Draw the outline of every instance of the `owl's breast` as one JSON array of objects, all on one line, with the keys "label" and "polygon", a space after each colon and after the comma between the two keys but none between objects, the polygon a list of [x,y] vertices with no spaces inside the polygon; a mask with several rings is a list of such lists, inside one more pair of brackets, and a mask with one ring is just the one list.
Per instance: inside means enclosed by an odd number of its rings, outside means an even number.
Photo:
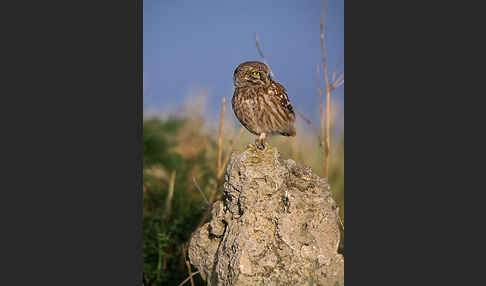
[{"label": "owl's breast", "polygon": [[240,122],[247,130],[256,135],[258,135],[262,132],[260,128],[256,119],[257,117],[258,108],[255,96],[251,88],[237,88],[233,94],[232,103],[233,110],[236,116]]}]

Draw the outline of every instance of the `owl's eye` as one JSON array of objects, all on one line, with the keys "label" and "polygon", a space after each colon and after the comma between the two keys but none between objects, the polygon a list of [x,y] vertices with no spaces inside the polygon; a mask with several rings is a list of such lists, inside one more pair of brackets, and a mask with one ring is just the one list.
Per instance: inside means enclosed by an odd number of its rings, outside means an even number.
[{"label": "owl's eye", "polygon": [[259,77],[260,76],[260,72],[252,72],[253,77],[254,76],[258,76]]}]

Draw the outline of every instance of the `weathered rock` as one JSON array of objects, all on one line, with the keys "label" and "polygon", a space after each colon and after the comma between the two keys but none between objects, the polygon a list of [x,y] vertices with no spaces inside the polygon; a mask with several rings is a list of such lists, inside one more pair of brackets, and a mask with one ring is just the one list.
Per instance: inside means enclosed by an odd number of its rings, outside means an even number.
[{"label": "weathered rock", "polygon": [[340,240],[337,206],[331,196],[327,182],[313,173],[310,168],[297,166],[293,160],[283,160],[276,149],[269,147],[262,152],[251,145],[245,151],[233,153],[225,175],[224,192],[223,201],[216,201],[213,206],[211,221],[200,228],[193,234],[189,248],[190,262],[197,267],[208,285],[244,286],[265,285],[344,285],[344,257],[337,253]]}]

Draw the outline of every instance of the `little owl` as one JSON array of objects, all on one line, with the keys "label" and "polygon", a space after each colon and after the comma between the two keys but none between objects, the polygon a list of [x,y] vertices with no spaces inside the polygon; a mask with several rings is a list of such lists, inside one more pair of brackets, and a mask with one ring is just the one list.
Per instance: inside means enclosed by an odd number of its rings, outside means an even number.
[{"label": "little owl", "polygon": [[255,61],[241,63],[234,72],[234,80],[235,90],[232,99],[232,105],[234,113],[243,126],[252,133],[259,136],[258,148],[264,148],[265,140],[266,135],[279,134],[285,136],[296,136],[296,131],[294,125],[295,115],[284,87],[270,78],[270,72],[268,67],[263,63]]}]

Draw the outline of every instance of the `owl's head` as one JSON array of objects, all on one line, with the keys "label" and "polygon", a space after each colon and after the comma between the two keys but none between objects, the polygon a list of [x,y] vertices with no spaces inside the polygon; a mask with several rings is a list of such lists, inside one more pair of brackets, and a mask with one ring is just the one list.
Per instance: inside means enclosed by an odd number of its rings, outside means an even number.
[{"label": "owl's head", "polygon": [[270,72],[267,66],[263,63],[255,61],[249,61],[241,64],[235,69],[234,76],[234,83],[235,87],[245,87],[263,85],[261,86],[266,86],[270,85]]}]

